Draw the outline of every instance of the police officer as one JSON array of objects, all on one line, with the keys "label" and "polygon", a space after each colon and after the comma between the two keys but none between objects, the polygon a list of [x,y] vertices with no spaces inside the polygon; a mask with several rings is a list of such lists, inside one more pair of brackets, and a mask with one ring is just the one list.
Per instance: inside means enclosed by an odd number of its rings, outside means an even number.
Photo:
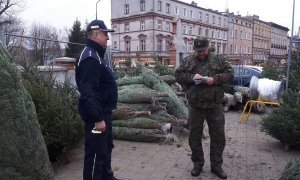
[{"label": "police officer", "polygon": [[225,120],[223,112],[222,103],[224,92],[224,85],[230,82],[233,77],[233,72],[231,66],[220,56],[213,55],[208,49],[209,43],[208,39],[199,37],[194,40],[194,54],[184,58],[183,62],[178,69],[176,69],[175,75],[177,82],[181,84],[186,90],[186,94],[189,104],[189,122],[190,130],[189,143],[192,153],[191,159],[194,165],[190,175],[195,176],[199,176],[200,173],[204,164],[204,159],[202,145],[202,136],[204,119],[207,122],[211,141],[210,148],[211,171],[219,177],[226,180],[227,176],[222,167],[223,160],[222,156],[225,145],[225,135],[224,128]]},{"label": "police officer", "polygon": [[76,81],[80,95],[78,103],[78,109],[81,116],[85,123],[85,150],[83,174],[83,180],[112,180],[116,179],[113,175],[111,168],[111,155],[113,147],[112,130],[112,125],[111,120],[112,110],[116,108],[117,100],[117,86],[114,75],[109,66],[109,62],[103,58],[106,50],[108,37],[108,32],[113,32],[113,30],[107,28],[102,20],[93,20],[87,27],[87,39],[86,44],[76,61]]}]

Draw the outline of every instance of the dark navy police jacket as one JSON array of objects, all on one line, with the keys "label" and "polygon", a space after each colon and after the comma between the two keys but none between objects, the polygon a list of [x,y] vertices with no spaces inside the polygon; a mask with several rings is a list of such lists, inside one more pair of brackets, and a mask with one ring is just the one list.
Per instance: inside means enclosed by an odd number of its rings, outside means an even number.
[{"label": "dark navy police jacket", "polygon": [[85,47],[76,61],[75,77],[79,92],[80,92],[80,97],[78,103],[78,109],[81,116],[83,120],[87,123],[91,123],[98,122],[103,120],[103,113],[108,112],[116,108],[118,96],[117,85],[115,79],[114,74],[109,66],[109,63],[104,58],[105,49],[95,42],[89,39],[88,39]]}]

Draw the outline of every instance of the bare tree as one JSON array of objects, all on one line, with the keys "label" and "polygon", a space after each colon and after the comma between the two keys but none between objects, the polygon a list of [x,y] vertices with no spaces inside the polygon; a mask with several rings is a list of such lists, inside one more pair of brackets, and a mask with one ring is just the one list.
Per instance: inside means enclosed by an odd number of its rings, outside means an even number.
[{"label": "bare tree", "polygon": [[25,5],[25,1],[23,0],[0,0],[0,27],[6,24],[8,24],[12,23],[14,18],[18,16],[18,12],[19,14],[23,9],[24,11]]},{"label": "bare tree", "polygon": [[26,54],[26,48],[24,45],[24,38],[15,36],[13,35],[17,35],[21,36],[25,34],[25,30],[23,24],[23,22],[17,17],[14,18],[10,20],[12,20],[10,24],[6,24],[3,29],[6,34],[5,42],[4,42],[7,49],[11,55],[14,60],[17,61],[24,60]]},{"label": "bare tree", "polygon": [[33,39],[29,39],[27,40],[30,51],[32,51],[31,56],[32,60],[42,65],[43,64],[45,60],[49,60],[58,57],[62,56],[62,54],[59,42],[58,43],[58,38],[59,36],[57,32],[56,28],[52,27],[48,25],[37,24],[33,24],[31,27],[29,34],[30,37],[36,37]]}]

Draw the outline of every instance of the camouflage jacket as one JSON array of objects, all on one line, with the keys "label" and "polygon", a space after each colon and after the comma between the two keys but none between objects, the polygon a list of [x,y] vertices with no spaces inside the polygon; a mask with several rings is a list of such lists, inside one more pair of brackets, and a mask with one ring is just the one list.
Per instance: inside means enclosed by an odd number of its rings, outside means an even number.
[{"label": "camouflage jacket", "polygon": [[[213,108],[217,106],[222,103],[223,98],[224,94],[224,85],[229,83],[233,77],[233,72],[232,68],[222,56],[217,56],[210,53],[207,58],[203,60],[199,60],[193,55],[187,56],[189,57],[184,58],[183,63],[176,69],[175,73],[176,81],[183,86],[186,90],[186,95],[190,105],[195,107],[206,108]],[[208,85],[201,83],[197,86],[193,80],[194,75],[198,73],[202,76],[214,77],[214,84]]]}]

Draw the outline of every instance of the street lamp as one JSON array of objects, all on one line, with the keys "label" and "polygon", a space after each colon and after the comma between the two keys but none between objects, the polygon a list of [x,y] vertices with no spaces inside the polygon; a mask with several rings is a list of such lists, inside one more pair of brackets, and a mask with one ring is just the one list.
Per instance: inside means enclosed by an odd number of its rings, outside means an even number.
[{"label": "street lamp", "polygon": [[286,92],[288,89],[288,83],[289,79],[290,67],[291,56],[292,46],[293,39],[294,23],[294,18],[295,4],[295,0],[293,0],[293,7],[292,22],[292,27],[290,40],[289,44],[288,59],[287,75],[286,84]]},{"label": "street lamp", "polygon": [[98,4],[100,0],[98,0],[96,4],[96,21],[97,19],[97,4]]}]

